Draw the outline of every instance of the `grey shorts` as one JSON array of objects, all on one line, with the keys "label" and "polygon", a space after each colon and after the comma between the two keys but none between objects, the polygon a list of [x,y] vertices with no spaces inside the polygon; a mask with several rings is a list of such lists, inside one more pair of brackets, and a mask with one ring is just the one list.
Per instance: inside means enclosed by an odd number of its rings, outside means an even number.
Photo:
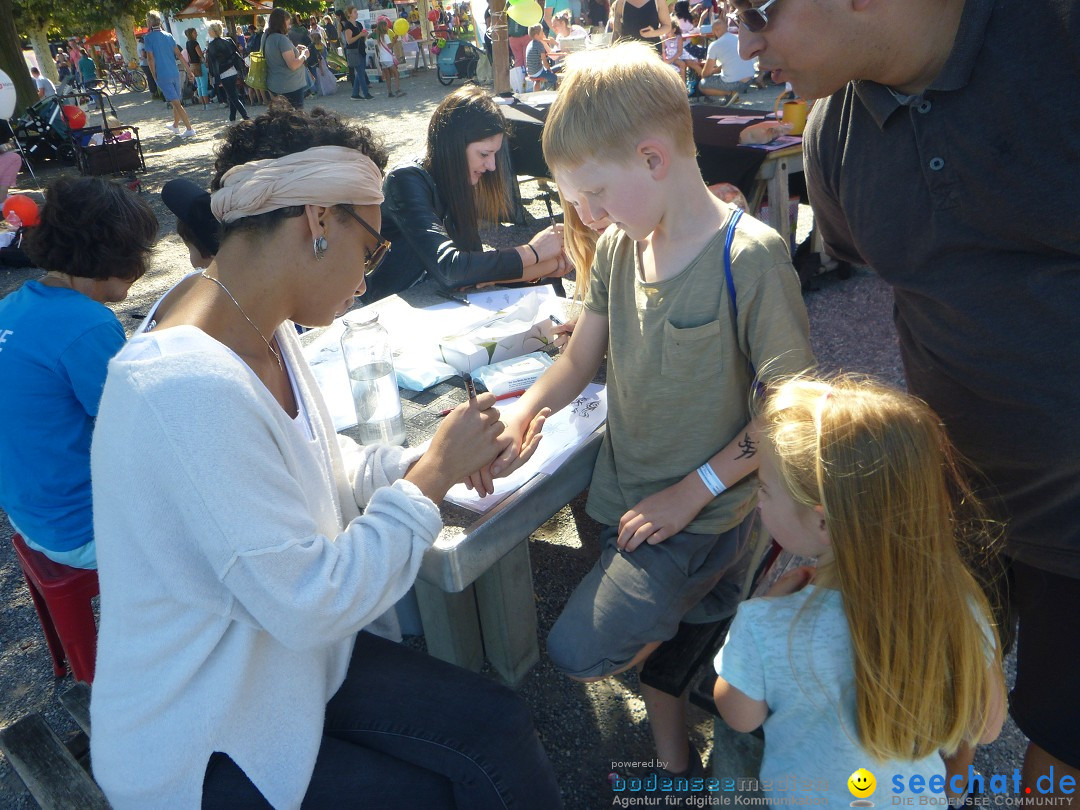
[{"label": "grey shorts", "polygon": [[615,547],[619,528],[607,526],[601,531],[602,551],[598,561],[574,591],[548,636],[547,651],[554,665],[565,674],[580,678],[601,677],[625,668],[647,643],[669,640],[676,634],[680,621],[703,622],[716,621],[734,613],[751,555],[747,552],[756,510],[738,526],[717,536],[682,532],[657,545],[642,544],[631,553],[621,552]]},{"label": "grey shorts", "polygon": [[733,91],[741,93],[745,93],[753,82],[753,78],[748,79],[741,81],[727,82],[722,80],[720,74],[715,74],[700,80],[699,88],[705,88],[720,91]]}]

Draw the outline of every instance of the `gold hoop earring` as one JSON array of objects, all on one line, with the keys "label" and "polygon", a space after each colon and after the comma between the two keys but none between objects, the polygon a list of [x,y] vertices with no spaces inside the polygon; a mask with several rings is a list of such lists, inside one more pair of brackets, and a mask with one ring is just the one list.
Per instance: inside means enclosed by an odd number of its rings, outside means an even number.
[{"label": "gold hoop earring", "polygon": [[328,242],[324,235],[321,235],[313,239],[313,251],[316,260],[322,260],[328,248]]}]

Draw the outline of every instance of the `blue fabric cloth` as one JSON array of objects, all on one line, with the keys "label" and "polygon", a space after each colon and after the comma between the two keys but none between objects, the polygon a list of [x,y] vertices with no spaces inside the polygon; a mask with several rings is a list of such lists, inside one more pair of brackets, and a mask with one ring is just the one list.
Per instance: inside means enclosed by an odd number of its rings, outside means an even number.
[{"label": "blue fabric cloth", "polygon": [[177,44],[173,37],[161,30],[155,29],[144,35],[144,49],[153,55],[158,84],[164,79],[174,77],[179,77],[179,70],[176,65],[176,56],[175,51]]},{"label": "blue fabric cloth", "polygon": [[112,311],[82,294],[66,288],[54,288],[32,280],[0,302],[0,404],[0,504],[13,521],[41,548],[67,552],[93,540],[89,455],[91,436],[109,362],[125,341],[124,331]]}]

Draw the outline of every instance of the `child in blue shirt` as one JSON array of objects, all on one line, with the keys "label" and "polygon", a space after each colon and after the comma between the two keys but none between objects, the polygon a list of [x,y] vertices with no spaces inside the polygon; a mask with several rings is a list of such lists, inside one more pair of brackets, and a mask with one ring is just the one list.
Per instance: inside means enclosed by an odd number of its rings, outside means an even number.
[{"label": "child in blue shirt", "polygon": [[959,554],[959,545],[990,550],[992,535],[956,465],[939,419],[923,402],[864,379],[844,378],[829,382],[804,378],[783,383],[769,395],[759,419],[763,440],[759,471],[759,509],[764,524],[778,543],[797,556],[816,558],[817,568],[798,570],[780,579],[767,596],[741,604],[716,662],[715,702],[727,724],[742,732],[765,726],[761,783],[799,785],[782,796],[823,799],[829,807],[871,797],[874,783],[849,790],[848,780],[862,767],[877,775],[878,789],[908,783],[917,774],[941,804],[964,794],[974,746],[997,738],[1006,712],[1000,650],[986,597]]},{"label": "child in blue shirt", "polygon": [[57,181],[48,189],[40,225],[30,230],[25,249],[33,262],[48,271],[42,279],[30,281],[0,301],[0,436],[0,505],[30,547],[63,564],[81,568],[96,568],[92,520],[89,455],[92,431],[109,361],[124,344],[125,334],[115,314],[104,304],[124,300],[131,284],[143,274],[158,228],[156,217],[145,201],[121,186],[95,177]]}]

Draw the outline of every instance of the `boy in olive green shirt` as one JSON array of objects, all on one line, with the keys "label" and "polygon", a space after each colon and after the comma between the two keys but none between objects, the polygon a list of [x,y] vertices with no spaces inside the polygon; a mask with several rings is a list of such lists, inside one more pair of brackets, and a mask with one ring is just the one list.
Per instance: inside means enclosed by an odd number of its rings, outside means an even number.
[{"label": "boy in olive green shirt", "polygon": [[[647,45],[628,43],[597,53],[574,54],[544,128],[544,152],[561,191],[585,226],[606,217],[615,223],[598,242],[584,309],[561,359],[502,417],[512,445],[491,467],[495,476],[513,469],[524,436],[542,425],[543,416],[568,404],[593,377],[607,355],[608,424],[590,487],[587,511],[606,526],[601,559],[574,592],[548,639],[548,652],[556,666],[576,680],[595,681],[643,663],[659,644],[675,635],[679,623],[744,556],[755,494],[756,436],[749,410],[754,369],[762,380],[806,370],[813,362],[800,286],[784,241],[770,228],[746,215],[733,226],[734,208],[711,195],[697,168],[689,107],[679,78]],[[684,699],[641,685],[658,755],[671,775],[701,775],[700,759],[687,740]],[[731,227],[732,291],[725,282],[725,246]]]}]

